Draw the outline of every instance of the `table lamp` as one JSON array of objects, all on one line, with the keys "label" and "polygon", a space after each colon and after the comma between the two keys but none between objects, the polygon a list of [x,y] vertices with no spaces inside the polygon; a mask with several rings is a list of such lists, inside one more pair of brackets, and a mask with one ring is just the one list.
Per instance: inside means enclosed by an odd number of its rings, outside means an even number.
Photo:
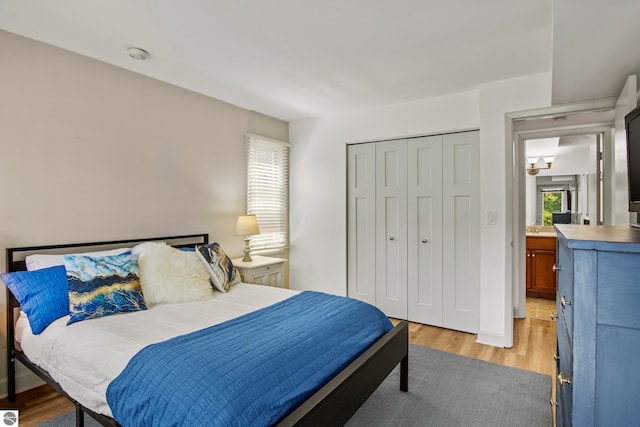
[{"label": "table lamp", "polygon": [[240,235],[245,236],[244,241],[244,256],[242,260],[244,262],[251,262],[252,260],[250,253],[250,248],[249,244],[251,235],[261,234],[260,232],[256,216],[254,215],[241,215],[237,217],[236,235]]}]

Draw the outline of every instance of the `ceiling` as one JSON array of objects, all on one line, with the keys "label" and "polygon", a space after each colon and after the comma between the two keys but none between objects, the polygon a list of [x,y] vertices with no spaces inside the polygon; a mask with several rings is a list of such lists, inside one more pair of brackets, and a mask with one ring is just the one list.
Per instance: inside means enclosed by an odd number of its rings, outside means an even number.
[{"label": "ceiling", "polygon": [[[254,111],[288,121],[400,103],[476,89],[481,83],[552,71],[553,103],[558,103],[617,95],[627,74],[640,74],[640,54],[629,55],[629,48],[640,39],[640,0],[617,0],[607,4],[602,0],[531,0],[463,0],[453,1],[425,0],[197,0],[186,2],[159,0],[112,0],[108,1],[66,0],[47,2],[32,0],[0,0],[0,28],[164,81]],[[145,49],[152,55],[145,61],[134,61],[125,50],[133,45]],[[611,51],[615,51],[625,61],[611,61]],[[624,25],[618,25],[616,19],[624,19]]]}]

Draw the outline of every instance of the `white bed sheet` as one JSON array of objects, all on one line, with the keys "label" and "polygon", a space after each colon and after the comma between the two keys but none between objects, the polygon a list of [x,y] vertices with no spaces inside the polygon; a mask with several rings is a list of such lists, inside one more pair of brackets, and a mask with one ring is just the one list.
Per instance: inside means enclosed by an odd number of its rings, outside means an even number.
[{"label": "white bed sheet", "polygon": [[73,398],[86,407],[98,413],[113,416],[106,400],[106,391],[109,384],[126,366],[129,360],[145,346],[220,323],[286,299],[300,292],[279,288],[241,283],[236,285],[227,293],[216,292],[214,297],[209,300],[197,302],[157,305],[143,311],[109,316],[80,322],[67,326],[68,316],[56,320],[39,335],[33,335],[25,315],[21,315],[16,326],[16,338],[24,352],[31,361],[45,370]]}]

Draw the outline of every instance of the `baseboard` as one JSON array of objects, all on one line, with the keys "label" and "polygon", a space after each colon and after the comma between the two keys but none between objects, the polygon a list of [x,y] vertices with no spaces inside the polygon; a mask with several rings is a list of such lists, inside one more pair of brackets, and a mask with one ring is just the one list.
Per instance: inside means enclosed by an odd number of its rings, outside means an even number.
[{"label": "baseboard", "polygon": [[497,334],[493,332],[483,331],[482,330],[478,332],[476,342],[480,344],[489,345],[497,347],[506,348],[505,341],[505,336],[502,334]]},{"label": "baseboard", "polygon": [[[16,373],[16,393],[20,393],[45,384],[45,382],[36,375],[29,371],[24,368],[22,368],[26,371]],[[0,381],[0,398],[6,398],[8,395],[8,379],[4,376]],[[23,369],[18,368],[18,371]]]}]

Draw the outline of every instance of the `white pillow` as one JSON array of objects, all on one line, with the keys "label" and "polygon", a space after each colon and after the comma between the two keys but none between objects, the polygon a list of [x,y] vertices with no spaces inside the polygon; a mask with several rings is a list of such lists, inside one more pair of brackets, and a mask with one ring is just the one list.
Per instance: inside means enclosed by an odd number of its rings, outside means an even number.
[{"label": "white pillow", "polygon": [[161,242],[145,242],[131,249],[134,254],[139,254],[139,277],[146,304],[158,304],[197,301],[211,298],[215,294],[207,271],[194,252],[182,251]]},{"label": "white pillow", "polygon": [[[41,254],[27,255],[25,259],[26,266],[28,271],[32,271],[55,266],[64,265],[63,255]],[[89,252],[72,254],[63,254],[66,255],[78,255],[96,257],[114,255],[119,255],[127,252],[131,250],[131,248],[120,248],[106,251]]]}]

